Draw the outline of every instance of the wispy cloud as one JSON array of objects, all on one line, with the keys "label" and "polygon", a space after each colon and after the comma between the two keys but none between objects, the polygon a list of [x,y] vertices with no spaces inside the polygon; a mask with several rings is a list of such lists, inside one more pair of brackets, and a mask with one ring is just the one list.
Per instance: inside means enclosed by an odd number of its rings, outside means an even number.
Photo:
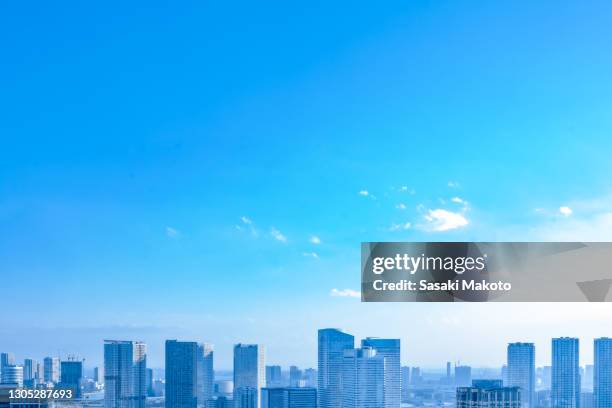
[{"label": "wispy cloud", "polygon": [[403,203],[400,203],[395,206],[396,209],[404,210],[408,207]]},{"label": "wispy cloud", "polygon": [[345,297],[356,298],[360,298],[361,296],[360,292],[350,289],[343,289],[341,290],[334,288],[330,290],[330,296],[337,297]]},{"label": "wispy cloud", "polygon": [[174,227],[167,226],[165,229],[166,235],[170,238],[175,239],[179,238],[181,234],[180,233],[177,229],[173,228]]},{"label": "wispy cloud", "polygon": [[287,237],[283,234],[277,229],[275,227],[271,227],[270,230],[270,235],[276,240],[285,243],[288,241]]},{"label": "wispy cloud", "polygon": [[463,213],[449,211],[444,209],[430,209],[424,217],[426,222],[423,226],[424,230],[435,232],[441,232],[455,229],[467,226],[469,222]]},{"label": "wispy cloud", "polygon": [[447,186],[451,188],[459,188],[460,186],[460,184],[456,181],[448,181]]},{"label": "wispy cloud", "polygon": [[251,234],[251,236],[256,238],[260,235],[258,231],[255,227],[253,222],[252,219],[246,216],[241,216],[240,218],[241,224],[235,226],[236,229],[240,231],[246,230],[247,231]]},{"label": "wispy cloud", "polygon": [[359,195],[363,196],[367,196],[366,197],[370,195],[369,191],[367,190],[361,190],[360,192],[359,190]]},{"label": "wispy cloud", "polygon": [[411,228],[412,226],[413,225],[409,222],[405,222],[407,223],[395,223],[391,224],[390,228],[389,229],[390,231],[394,231],[407,230]]},{"label": "wispy cloud", "polygon": [[561,206],[559,209],[559,213],[564,216],[568,217],[572,215],[573,211],[570,207],[566,206]]},{"label": "wispy cloud", "polygon": [[452,199],[451,197],[451,202],[461,204],[465,203],[465,200],[461,199],[463,198],[457,197],[453,197]]},{"label": "wispy cloud", "polygon": [[321,244],[322,241],[321,241],[320,237],[314,235],[310,237],[309,242],[313,244],[317,245]]},{"label": "wispy cloud", "polygon": [[318,259],[319,257],[319,255],[315,252],[305,252],[304,251],[303,256],[308,257],[315,258],[313,259]]},{"label": "wispy cloud", "polygon": [[249,218],[245,216],[241,216],[241,221],[245,224],[250,225],[252,224],[252,220]]},{"label": "wispy cloud", "polygon": [[399,191],[413,195],[414,193],[415,195],[415,190],[410,188],[407,186],[401,186],[399,190]]}]

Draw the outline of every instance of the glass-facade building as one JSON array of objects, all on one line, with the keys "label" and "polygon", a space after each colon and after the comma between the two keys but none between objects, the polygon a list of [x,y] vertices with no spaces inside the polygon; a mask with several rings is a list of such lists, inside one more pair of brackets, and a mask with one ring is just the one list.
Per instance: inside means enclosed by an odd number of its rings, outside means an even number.
[{"label": "glass-facade building", "polygon": [[238,344],[234,346],[234,404],[235,408],[260,408],[261,402],[261,388],[265,387],[265,364],[264,349],[262,345],[248,344]]},{"label": "glass-facade building", "polygon": [[557,408],[579,408],[580,404],[580,378],[579,355],[579,340],[576,338],[556,338],[552,340],[552,354],[551,397],[552,407]]},{"label": "glass-facade building", "polygon": [[594,340],[594,361],[593,384],[593,404],[595,408],[612,408],[612,338],[600,338]]},{"label": "glass-facade building", "polygon": [[318,408],[342,408],[341,380],[344,355],[345,349],[354,349],[354,337],[337,329],[330,328],[318,330],[318,379],[317,383],[318,391]]},{"label": "glass-facade building", "polygon": [[105,384],[104,395],[104,408],[145,408],[146,392],[146,345],[142,342],[133,341],[105,340],[104,345],[104,380]]},{"label": "glass-facade building", "polygon": [[165,398],[166,408],[196,408],[197,404],[198,382],[197,383],[198,344],[195,342],[188,342],[173,340],[167,340],[165,344]]},{"label": "glass-facade building", "polygon": [[507,348],[507,386],[512,387],[521,387],[522,408],[535,408],[535,386],[536,382],[535,363],[535,347],[533,343],[510,343]]},{"label": "glass-facade building", "polygon": [[385,360],[384,365],[385,372],[384,387],[384,408],[399,408],[401,403],[401,373],[400,350],[400,339],[386,339],[369,337],[362,340],[361,344],[362,348],[367,347],[373,348],[378,356],[382,356]]}]

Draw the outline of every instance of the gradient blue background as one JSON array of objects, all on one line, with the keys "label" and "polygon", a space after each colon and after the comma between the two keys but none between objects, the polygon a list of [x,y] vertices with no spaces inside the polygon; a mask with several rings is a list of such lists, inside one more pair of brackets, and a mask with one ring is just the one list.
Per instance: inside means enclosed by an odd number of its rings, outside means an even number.
[{"label": "gradient blue background", "polygon": [[[315,328],[339,325],[360,335],[401,336],[404,340],[403,358],[410,364],[434,365],[453,358],[473,364],[499,364],[503,359],[506,340],[537,341],[545,351],[550,337],[560,335],[595,336],[612,318],[606,305],[539,305],[529,322],[520,317],[523,306],[485,305],[361,305],[356,298],[333,296],[332,290],[359,289],[359,242],[383,240],[608,240],[612,226],[611,156],[612,148],[612,52],[612,4],[604,1],[485,2],[416,1],[375,4],[368,2],[176,2],[139,2],[4,3],[0,8],[0,201],[1,347],[19,355],[75,352],[99,362],[102,337],[142,338],[150,343],[152,364],[162,364],[161,341],[172,336],[211,341],[219,347],[219,366],[229,366],[231,343],[248,340],[269,345],[270,362],[314,365]],[[428,213],[439,209],[462,216],[467,224],[444,231],[432,231]],[[481,326],[467,330],[462,323],[468,315],[482,316]],[[504,316],[514,323],[493,327],[492,316]],[[571,216],[560,212],[562,205],[572,209]],[[447,356],[439,356],[440,347],[450,348]],[[286,240],[274,239],[276,229]],[[543,351],[538,362],[550,359]]]}]

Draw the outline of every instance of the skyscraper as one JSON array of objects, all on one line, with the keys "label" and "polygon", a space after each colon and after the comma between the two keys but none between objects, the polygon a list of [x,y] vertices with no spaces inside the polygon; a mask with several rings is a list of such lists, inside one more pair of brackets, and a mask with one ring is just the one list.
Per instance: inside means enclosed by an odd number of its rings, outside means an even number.
[{"label": "skyscraper", "polygon": [[472,376],[471,371],[472,371],[470,366],[455,366],[455,383],[457,387],[469,387],[472,383]]},{"label": "skyscraper", "polygon": [[576,338],[556,338],[552,340],[552,380],[551,399],[553,408],[578,408],[580,404],[580,385],[579,362],[579,340]]},{"label": "skyscraper", "polygon": [[265,386],[265,365],[264,350],[262,345],[244,344],[238,344],[234,346],[234,400],[235,408],[260,408],[261,398],[261,388]]},{"label": "skyscraper", "polygon": [[521,387],[522,408],[535,408],[535,347],[533,343],[510,343],[507,348],[507,385],[511,387]]},{"label": "skyscraper", "polygon": [[292,387],[300,387],[300,382],[302,379],[302,371],[296,366],[290,366],[289,375],[289,386]]},{"label": "skyscraper", "polygon": [[266,386],[269,388],[280,387],[282,386],[281,367],[278,365],[270,365],[266,367]]},{"label": "skyscraper", "polygon": [[24,359],[23,370],[23,372],[24,382],[27,383],[31,382],[35,377],[36,371],[36,363],[34,360],[30,359]]},{"label": "skyscraper", "polygon": [[214,354],[212,345],[205,343],[198,344],[197,358],[198,378],[197,377],[198,385],[197,387],[198,391],[197,397],[199,406],[204,406],[208,400],[213,398],[214,388]]},{"label": "skyscraper", "polygon": [[593,394],[595,408],[612,408],[612,338],[599,338],[594,340],[594,371]]},{"label": "skyscraper", "polygon": [[23,366],[15,365],[5,365],[0,376],[0,383],[5,384],[15,385],[18,387],[23,387]]},{"label": "skyscraper", "polygon": [[262,388],[262,408],[316,408],[316,389],[303,387],[299,388],[292,387],[284,388],[276,387],[278,388]]},{"label": "skyscraper", "polygon": [[8,366],[16,364],[15,363],[14,357],[12,353],[0,353],[0,375],[5,366]]},{"label": "skyscraper", "polygon": [[94,381],[98,384],[103,384],[104,382],[104,371],[102,367],[95,367],[94,370]]},{"label": "skyscraper", "polygon": [[146,346],[143,342],[110,340],[105,340],[104,345],[104,365],[105,383],[104,398],[105,408],[144,408],[146,396],[145,376],[146,368]]},{"label": "skyscraper", "polygon": [[72,390],[74,398],[81,398],[81,385],[83,378],[83,361],[69,360],[67,361],[62,361],[61,363],[59,388]]},{"label": "skyscraper", "polygon": [[401,383],[400,344],[400,339],[384,339],[368,337],[361,342],[362,347],[369,347],[373,348],[378,356],[382,356],[385,360],[385,376],[384,385],[385,389],[384,396],[384,408],[399,408],[401,403]]},{"label": "skyscraper", "polygon": [[165,396],[166,408],[195,408],[197,405],[197,382],[198,344],[195,342],[187,342],[172,340],[167,340],[165,344]]},{"label": "skyscraper", "polygon": [[337,329],[320,329],[318,333],[318,390],[319,408],[342,408],[341,379],[343,362],[345,349],[354,349],[354,337]]},{"label": "skyscraper", "polygon": [[385,397],[385,357],[377,354],[376,350],[370,347],[364,347],[360,349],[348,349],[344,350],[341,385],[342,408],[379,408],[384,407]]},{"label": "skyscraper", "polygon": [[45,357],[43,361],[44,369],[44,382],[48,384],[55,383],[59,382],[60,374],[60,362],[59,358]]},{"label": "skyscraper", "polygon": [[458,387],[456,393],[456,408],[521,408],[520,388],[516,387],[489,388],[483,387]]}]

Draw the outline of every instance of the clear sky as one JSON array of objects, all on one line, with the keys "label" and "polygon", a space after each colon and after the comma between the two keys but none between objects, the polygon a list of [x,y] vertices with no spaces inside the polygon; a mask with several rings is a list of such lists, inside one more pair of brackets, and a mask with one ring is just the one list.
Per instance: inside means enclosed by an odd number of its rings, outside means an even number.
[{"label": "clear sky", "polygon": [[358,336],[401,336],[403,363],[434,367],[452,359],[475,365],[501,365],[507,341],[537,341],[537,364],[550,363],[549,337],[574,334],[583,340],[583,363],[592,360],[592,337],[612,334],[612,305],[362,304],[354,297],[359,285],[359,242],[387,240],[608,240],[612,234],[612,103],[611,2],[488,2],[410,1],[375,4],[371,2],[108,2],[13,2],[0,5],[0,351],[12,351],[19,357],[76,353],[99,365],[103,338],[143,339],[149,343],[151,366],[163,364],[162,340],[173,337],[215,343],[218,368],[230,367],[233,342],[265,343],[270,363],[315,365],[317,327],[343,327]]}]

